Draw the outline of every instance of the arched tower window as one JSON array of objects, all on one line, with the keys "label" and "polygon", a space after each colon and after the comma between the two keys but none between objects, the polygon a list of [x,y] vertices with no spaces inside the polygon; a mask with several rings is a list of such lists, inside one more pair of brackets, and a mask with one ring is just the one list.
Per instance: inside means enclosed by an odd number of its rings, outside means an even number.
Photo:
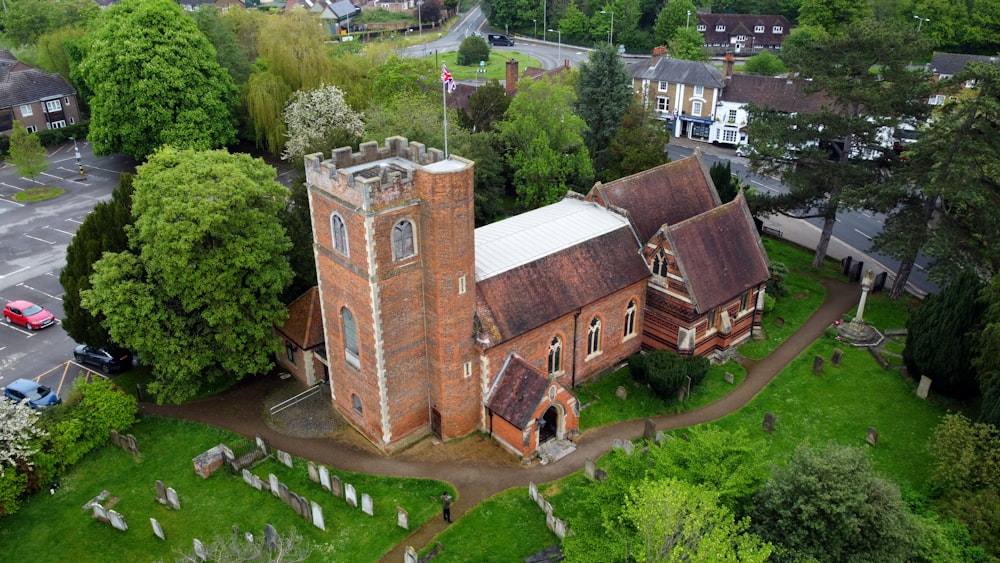
[{"label": "arched tower window", "polygon": [[589,324],[588,337],[588,345],[587,352],[588,356],[601,352],[601,322],[598,317],[594,317]]},{"label": "arched tower window", "polygon": [[346,230],[346,226],[341,216],[337,214],[333,214],[331,217],[331,230],[334,248],[338,252],[344,255],[349,255],[347,234]]},{"label": "arched tower window", "polygon": [[358,351],[358,339],[357,326],[354,317],[350,310],[345,307],[341,309],[341,314],[344,339],[346,361],[356,367],[360,366]]},{"label": "arched tower window", "polygon": [[398,260],[402,259],[415,255],[415,250],[414,235],[412,222],[408,220],[403,220],[395,225],[392,232],[393,259]]},{"label": "arched tower window", "polygon": [[559,336],[555,336],[552,340],[550,344],[548,356],[548,374],[551,375],[562,372],[562,342]]},{"label": "arched tower window", "polygon": [[668,270],[668,266],[666,256],[663,250],[659,250],[654,257],[653,264],[653,273],[658,276],[662,277],[666,277]]},{"label": "arched tower window", "polygon": [[626,337],[633,335],[635,332],[635,322],[637,307],[635,300],[633,299],[628,304],[625,315],[624,330],[623,336]]}]

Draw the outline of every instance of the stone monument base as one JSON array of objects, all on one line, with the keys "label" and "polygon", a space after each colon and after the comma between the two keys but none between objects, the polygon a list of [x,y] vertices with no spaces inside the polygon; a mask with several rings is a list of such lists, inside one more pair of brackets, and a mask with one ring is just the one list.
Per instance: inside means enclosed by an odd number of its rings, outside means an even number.
[{"label": "stone monument base", "polygon": [[864,322],[855,320],[838,326],[838,333],[842,339],[854,346],[862,347],[877,346],[882,343],[885,337],[878,330]]}]

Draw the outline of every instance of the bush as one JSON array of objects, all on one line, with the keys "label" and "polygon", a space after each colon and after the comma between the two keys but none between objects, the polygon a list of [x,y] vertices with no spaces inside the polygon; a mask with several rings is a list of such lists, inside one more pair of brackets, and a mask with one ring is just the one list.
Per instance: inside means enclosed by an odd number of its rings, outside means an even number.
[{"label": "bush", "polygon": [[37,133],[41,144],[45,147],[52,147],[62,145],[74,138],[81,140],[86,138],[89,130],[89,121],[83,121],[63,128],[43,130]]},{"label": "bush", "polygon": [[490,56],[490,47],[482,37],[470,36],[463,40],[460,46],[457,57],[457,63],[464,66],[473,65],[477,65],[481,61],[488,61]]},{"label": "bush", "polygon": [[627,360],[629,370],[632,378],[636,381],[643,384],[648,383],[646,368],[646,359],[644,355],[640,354],[632,354]]},{"label": "bush", "polygon": [[[645,381],[658,396],[663,399],[669,399],[686,384],[686,379],[690,376],[692,387],[700,384],[708,372],[710,365],[708,360],[697,356],[689,357],[681,356],[671,350],[658,350],[649,353],[645,358],[643,369]],[[630,356],[630,369],[632,366],[632,360]]]},{"label": "bush", "polygon": [[770,312],[773,310],[776,304],[776,299],[772,296],[766,293],[765,292],[764,301],[764,305],[763,310],[765,313]]},{"label": "bush", "polygon": [[787,294],[787,290],[785,287],[785,282],[788,272],[788,268],[783,262],[772,262],[770,266],[770,277],[766,285],[766,293],[776,298],[781,297]]},{"label": "bush", "polygon": [[25,474],[19,471],[8,469],[0,474],[0,518],[16,513],[19,509],[21,504],[21,500],[25,493],[27,488],[26,486],[27,478]]}]

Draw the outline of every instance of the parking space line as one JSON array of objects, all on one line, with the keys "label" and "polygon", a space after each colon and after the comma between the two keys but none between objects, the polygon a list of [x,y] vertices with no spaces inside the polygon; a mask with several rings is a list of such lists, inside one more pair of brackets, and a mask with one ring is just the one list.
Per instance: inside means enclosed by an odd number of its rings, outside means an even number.
[{"label": "parking space line", "polygon": [[23,235],[25,236],[48,244],[55,244],[55,242],[54,241],[50,241],[27,234]]},{"label": "parking space line", "polygon": [[70,232],[66,231],[53,227],[45,227],[51,230],[71,236],[75,236],[75,233]]},{"label": "parking space line", "polygon": [[31,331],[27,331],[17,326],[12,323],[4,322],[3,325],[11,329],[26,335],[29,338],[35,334]]},{"label": "parking space line", "polygon": [[3,279],[11,275],[16,274],[25,270],[29,269],[29,267],[23,267],[19,269],[14,271],[7,274],[0,275],[0,279]]},{"label": "parking space line", "polygon": [[69,218],[70,219],[65,219],[65,221],[75,223],[81,225],[83,221]]},{"label": "parking space line", "polygon": [[21,207],[24,207],[25,204],[24,204],[10,200],[0,198],[0,201]]}]

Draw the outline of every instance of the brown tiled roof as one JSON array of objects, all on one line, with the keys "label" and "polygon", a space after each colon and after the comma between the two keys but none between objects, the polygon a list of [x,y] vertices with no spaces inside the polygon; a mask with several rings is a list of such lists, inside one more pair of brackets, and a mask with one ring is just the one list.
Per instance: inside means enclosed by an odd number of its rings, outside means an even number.
[{"label": "brown tiled roof", "polygon": [[752,103],[784,112],[815,113],[819,112],[823,106],[833,106],[834,102],[819,92],[807,93],[806,89],[809,83],[803,80],[751,75],[734,75],[729,78],[721,97],[723,101],[738,103]]},{"label": "brown tiled roof", "polygon": [[645,279],[650,275],[649,269],[639,253],[639,245],[630,228],[623,227],[510,270],[477,282],[477,317],[489,334],[493,344],[515,337],[567,314],[597,300]]},{"label": "brown tiled roof", "polygon": [[530,421],[533,414],[542,399],[549,384],[548,379],[517,355],[511,353],[499,374],[496,382],[488,397],[486,406],[495,414],[506,420],[519,429],[524,429]]},{"label": "brown tiled roof", "polygon": [[769,262],[742,193],[733,200],[697,217],[668,227],[667,234],[691,296],[698,312],[703,313],[769,279]]},{"label": "brown tiled roof", "polygon": [[703,167],[699,155],[694,155],[595,187],[588,196],[589,200],[597,199],[605,205],[621,208],[627,211],[639,238],[645,243],[665,224],[678,223],[715,207],[720,200]]},{"label": "brown tiled roof", "polygon": [[[781,47],[784,38],[790,31],[789,21],[782,15],[754,15],[698,13],[697,18],[698,23],[706,26],[705,31],[701,32],[705,39],[705,45],[724,45],[730,43],[730,37],[737,35],[745,35],[752,40],[753,47]],[[764,31],[760,33],[754,33],[754,28],[760,25],[764,26]],[[774,34],[773,29],[776,25],[782,27],[782,33]],[[725,26],[725,30],[720,32],[715,30],[718,24]],[[748,41],[747,47],[752,46]]]},{"label": "brown tiled roof", "polygon": [[276,328],[290,340],[303,349],[309,349],[324,343],[324,334],[322,322],[322,314],[318,287],[312,287],[292,302],[288,307],[288,317],[283,324],[276,324]]},{"label": "brown tiled roof", "polygon": [[3,50],[0,54],[0,108],[7,108],[76,94],[76,90],[64,79],[56,73],[48,73],[39,69],[31,67],[19,62],[9,51]]}]

